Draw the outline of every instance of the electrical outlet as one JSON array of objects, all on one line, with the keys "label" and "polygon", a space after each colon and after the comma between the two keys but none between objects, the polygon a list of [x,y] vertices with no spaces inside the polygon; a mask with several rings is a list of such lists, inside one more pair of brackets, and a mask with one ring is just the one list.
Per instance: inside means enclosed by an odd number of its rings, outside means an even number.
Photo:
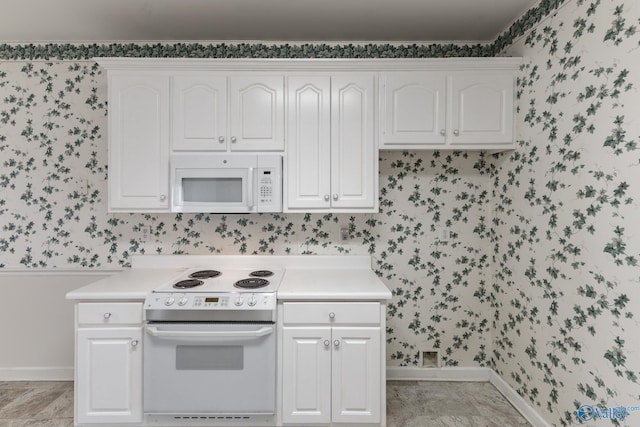
[{"label": "electrical outlet", "polygon": [[151,226],[143,226],[141,230],[142,231],[142,235],[141,240],[144,241],[149,241],[151,234]]},{"label": "electrical outlet", "polygon": [[349,240],[349,227],[347,226],[341,226],[340,229],[340,237],[342,242]]},{"label": "electrical outlet", "polygon": [[450,240],[451,230],[449,227],[443,226],[439,228],[439,233],[438,240],[441,242],[447,242]]}]

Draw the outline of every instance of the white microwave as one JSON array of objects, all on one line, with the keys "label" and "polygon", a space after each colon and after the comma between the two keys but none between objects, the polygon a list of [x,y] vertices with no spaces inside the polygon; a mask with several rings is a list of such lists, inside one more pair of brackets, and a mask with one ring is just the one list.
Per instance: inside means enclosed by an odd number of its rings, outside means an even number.
[{"label": "white microwave", "polygon": [[282,156],[271,154],[210,154],[180,154],[172,155],[170,161],[172,190],[171,195],[171,212],[231,213],[282,212]]}]

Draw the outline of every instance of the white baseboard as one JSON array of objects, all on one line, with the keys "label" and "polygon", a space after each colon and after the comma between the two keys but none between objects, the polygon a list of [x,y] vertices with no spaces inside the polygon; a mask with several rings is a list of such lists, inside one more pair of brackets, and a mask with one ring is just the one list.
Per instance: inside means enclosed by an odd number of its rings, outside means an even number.
[{"label": "white baseboard", "polygon": [[387,381],[396,380],[441,381],[460,381],[483,382],[490,382],[522,415],[533,427],[551,427],[522,397],[518,395],[516,391],[494,371],[490,368],[476,367],[429,368],[403,367],[386,367]]},{"label": "white baseboard", "polygon": [[22,367],[18,368],[0,368],[0,381],[73,381],[74,377],[74,371],[72,367],[49,367],[45,368],[41,367]]},{"label": "white baseboard", "polygon": [[491,369],[480,367],[454,367],[432,368],[402,367],[387,367],[386,372],[387,376],[387,380],[411,380],[434,381],[465,381],[488,382],[490,378]]},{"label": "white baseboard", "polygon": [[537,412],[501,377],[494,371],[490,369],[490,383],[500,391],[503,395],[523,416],[533,427],[552,427]]}]

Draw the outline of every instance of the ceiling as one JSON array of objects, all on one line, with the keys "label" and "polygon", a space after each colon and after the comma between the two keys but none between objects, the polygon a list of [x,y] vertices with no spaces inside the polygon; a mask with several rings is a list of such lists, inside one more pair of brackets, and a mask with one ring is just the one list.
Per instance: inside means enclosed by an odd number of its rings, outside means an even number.
[{"label": "ceiling", "polygon": [[538,0],[1,0],[3,12],[0,16],[0,43],[100,42],[189,41],[218,41],[357,42],[361,41],[384,42],[490,42]]}]

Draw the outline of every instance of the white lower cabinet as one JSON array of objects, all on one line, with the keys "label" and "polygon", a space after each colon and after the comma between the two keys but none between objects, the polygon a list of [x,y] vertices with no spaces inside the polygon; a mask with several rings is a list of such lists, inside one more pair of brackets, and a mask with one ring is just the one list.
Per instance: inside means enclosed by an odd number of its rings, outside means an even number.
[{"label": "white lower cabinet", "polygon": [[106,424],[111,425],[137,423],[141,423],[143,419],[142,396],[142,347],[141,304],[133,303],[112,304],[94,303],[80,303],[77,312],[76,359],[75,420],[77,425],[94,424]]},{"label": "white lower cabinet", "polygon": [[[284,424],[307,424],[358,423],[377,424],[381,422],[383,377],[381,343],[380,304],[374,303],[294,303],[289,315],[285,303],[282,342],[282,420]],[[360,310],[359,305],[365,305],[364,310]],[[304,322],[305,326],[293,326]],[[349,323],[358,324],[353,327]],[[355,307],[355,314],[351,309]]]}]

